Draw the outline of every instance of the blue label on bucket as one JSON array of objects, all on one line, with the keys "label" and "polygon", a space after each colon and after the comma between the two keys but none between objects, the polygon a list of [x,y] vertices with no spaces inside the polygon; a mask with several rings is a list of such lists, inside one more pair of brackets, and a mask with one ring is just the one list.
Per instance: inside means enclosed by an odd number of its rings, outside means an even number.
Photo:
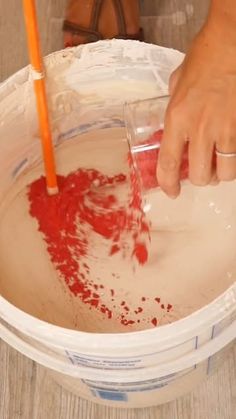
[{"label": "blue label on bucket", "polygon": [[103,400],[119,402],[127,402],[128,400],[128,394],[124,392],[112,391],[105,390],[99,389],[101,390],[96,389],[92,389],[92,393],[94,396]]},{"label": "blue label on bucket", "polygon": [[158,380],[149,380],[141,382],[133,383],[126,383],[122,384],[102,382],[97,382],[89,380],[83,380],[84,384],[88,386],[94,396],[103,400],[127,402],[129,398],[129,394],[139,392],[151,391],[160,389],[168,385],[167,381],[162,383]]},{"label": "blue label on bucket", "polygon": [[85,385],[90,389],[93,395],[99,398],[107,400],[120,401],[128,401],[129,394],[140,392],[146,392],[158,390],[163,388],[167,386],[178,378],[183,377],[188,374],[195,370],[195,367],[191,368],[176,374],[170,374],[166,376],[161,377],[152,379],[134,382],[123,383],[109,382],[86,380],[82,380]]}]

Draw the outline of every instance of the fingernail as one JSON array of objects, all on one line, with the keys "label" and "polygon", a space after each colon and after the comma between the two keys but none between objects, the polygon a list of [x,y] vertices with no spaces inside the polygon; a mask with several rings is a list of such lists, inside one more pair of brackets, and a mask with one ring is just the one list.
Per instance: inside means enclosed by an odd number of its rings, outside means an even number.
[{"label": "fingernail", "polygon": [[172,193],[168,192],[163,189],[164,194],[169,198],[174,200],[175,199],[179,196],[179,192]]}]

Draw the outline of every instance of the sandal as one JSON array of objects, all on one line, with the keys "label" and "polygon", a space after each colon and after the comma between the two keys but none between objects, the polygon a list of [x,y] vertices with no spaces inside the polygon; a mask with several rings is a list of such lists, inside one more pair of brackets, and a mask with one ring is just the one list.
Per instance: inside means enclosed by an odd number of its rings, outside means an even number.
[{"label": "sandal", "polygon": [[[142,28],[139,28],[139,9],[138,0],[108,0],[70,0],[66,15],[66,19],[63,24],[64,38],[65,47],[69,47],[87,43],[95,42],[104,39],[113,39],[111,38],[125,39],[144,40]],[[90,10],[90,14],[89,11],[89,5],[91,5]],[[77,22],[81,20],[81,24]],[[123,7],[125,3],[126,8]]]}]

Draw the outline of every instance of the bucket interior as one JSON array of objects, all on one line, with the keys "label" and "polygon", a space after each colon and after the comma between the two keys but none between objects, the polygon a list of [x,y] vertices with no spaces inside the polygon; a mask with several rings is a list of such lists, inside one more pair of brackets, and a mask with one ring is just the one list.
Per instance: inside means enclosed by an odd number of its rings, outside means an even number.
[{"label": "bucket interior", "polygon": [[[136,228],[125,229],[119,237],[111,236],[109,226],[120,221],[126,212],[132,187],[129,177],[128,148],[124,125],[123,102],[166,93],[168,76],[181,59],[179,54],[153,46],[112,41],[54,54],[47,58],[48,86],[54,143],[55,143],[57,172],[60,176],[60,185],[66,185],[65,198],[56,206],[42,193],[44,180],[38,181],[44,173],[31,79],[29,69],[23,70],[2,85],[0,109],[3,117],[0,129],[0,169],[1,173],[0,194],[0,294],[15,306],[37,318],[59,326],[89,332],[113,333],[149,329],[175,321],[192,313],[222,294],[235,281],[236,265],[235,253],[236,225],[236,205],[235,182],[201,188],[193,187],[187,182],[183,183],[181,198],[175,201],[170,200],[158,189],[148,196],[149,208],[144,217],[150,228],[150,236],[143,230],[137,244],[145,244],[148,250],[148,263],[142,264],[143,254],[137,256]],[[71,219],[74,206],[80,205],[80,218],[76,220],[76,233]],[[86,181],[88,186],[83,195],[83,205],[78,194],[73,198],[73,187],[84,189]],[[68,218],[65,231],[61,226],[61,214]],[[49,234],[48,223],[54,226],[54,232]],[[79,280],[75,280],[75,270],[79,271]],[[34,191],[33,204],[29,196]],[[91,200],[90,189],[94,194]]]}]

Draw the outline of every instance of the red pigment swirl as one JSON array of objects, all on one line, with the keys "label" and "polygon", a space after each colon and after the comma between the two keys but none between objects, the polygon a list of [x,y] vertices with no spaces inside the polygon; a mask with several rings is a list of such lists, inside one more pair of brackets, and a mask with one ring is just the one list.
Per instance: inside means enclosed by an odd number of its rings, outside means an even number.
[{"label": "red pigment swirl", "polygon": [[[127,205],[118,202],[116,196],[112,192],[116,186],[126,181],[126,176],[122,174],[110,177],[106,176],[95,170],[80,169],[66,177],[58,175],[59,195],[49,197],[46,192],[45,178],[41,177],[30,185],[28,195],[30,203],[30,215],[38,220],[39,229],[43,234],[51,260],[73,294],[78,297],[85,303],[98,309],[110,319],[112,315],[112,310],[102,303],[97,289],[103,287],[92,282],[89,276],[90,269],[86,259],[91,250],[90,235],[92,231],[110,243],[109,257],[120,251],[124,257],[133,257],[141,264],[146,264],[148,253],[146,245],[146,238],[149,234],[149,228],[140,206],[141,200],[136,197]],[[127,247],[126,236],[132,239],[131,248]],[[121,316],[121,322],[124,324],[131,321]],[[110,290],[113,297],[115,290]]]},{"label": "red pigment swirl", "polygon": [[[125,301],[114,303],[115,291],[112,289],[108,290],[113,305],[109,306],[105,305],[99,290],[105,291],[103,285],[95,283],[90,276],[89,257],[92,245],[90,234],[94,233],[108,242],[108,258],[120,252],[124,258],[130,257],[143,266],[148,260],[148,251],[147,244],[150,240],[149,224],[142,209],[140,186],[134,170],[130,170],[130,195],[127,203],[119,203],[114,193],[117,186],[127,182],[126,175],[107,176],[95,170],[90,169],[80,169],[66,176],[58,176],[59,194],[51,197],[47,195],[46,190],[45,178],[41,177],[30,185],[28,193],[31,216],[37,219],[40,231],[43,235],[52,262],[72,293],[92,308],[97,309],[108,318],[113,318],[113,309],[119,308],[118,318],[123,325],[127,326],[146,321],[156,327],[159,322],[157,318],[143,317],[146,303],[150,298],[143,296],[135,309],[131,310]],[[158,186],[156,178],[156,169],[158,154],[158,149],[138,154],[138,165],[146,189]],[[161,304],[160,296],[151,298],[158,303],[159,309],[164,310],[168,313],[173,309],[171,304]],[[149,139],[149,143],[157,143],[161,141],[163,131],[159,131]],[[183,163],[181,178],[187,178],[187,159]],[[127,246],[127,237],[129,242],[131,237],[131,245]],[[114,278],[118,278],[116,274],[111,274]]]}]

